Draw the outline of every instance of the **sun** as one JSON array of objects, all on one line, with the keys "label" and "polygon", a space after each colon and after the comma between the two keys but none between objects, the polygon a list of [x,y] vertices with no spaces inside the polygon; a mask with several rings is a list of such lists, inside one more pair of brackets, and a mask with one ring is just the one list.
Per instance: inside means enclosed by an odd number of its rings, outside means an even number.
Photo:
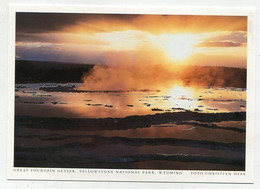
[{"label": "sun", "polygon": [[198,39],[196,35],[190,34],[164,34],[160,36],[160,40],[159,45],[162,49],[167,55],[167,56],[173,60],[181,62],[188,58],[191,55],[195,45],[198,43]]}]

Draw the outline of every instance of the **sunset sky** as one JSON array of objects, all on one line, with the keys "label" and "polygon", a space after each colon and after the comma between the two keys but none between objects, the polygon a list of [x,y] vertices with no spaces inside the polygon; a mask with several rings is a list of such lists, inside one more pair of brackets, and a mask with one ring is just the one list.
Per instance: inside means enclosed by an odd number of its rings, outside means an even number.
[{"label": "sunset sky", "polygon": [[16,59],[34,60],[57,61],[96,64],[124,64],[128,63],[163,64],[196,65],[211,66],[246,67],[247,49],[247,17],[233,16],[200,16],[156,15],[131,15],[127,14],[123,15],[93,14],[73,14],[35,13],[17,13],[16,18]]}]

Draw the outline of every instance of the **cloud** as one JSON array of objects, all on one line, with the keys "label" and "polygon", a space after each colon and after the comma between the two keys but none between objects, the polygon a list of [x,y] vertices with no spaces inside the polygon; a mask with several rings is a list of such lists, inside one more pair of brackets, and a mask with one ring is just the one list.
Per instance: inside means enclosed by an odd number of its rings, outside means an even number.
[{"label": "cloud", "polygon": [[[247,16],[199,16],[177,15],[161,15],[107,14],[87,14],[65,13],[17,13],[16,18],[16,55],[22,59],[45,60],[88,63],[102,63],[130,61],[128,65],[138,59],[140,63],[154,61],[162,63],[171,61],[169,55],[176,51],[176,48],[182,49],[184,42],[191,41],[184,38],[180,38],[180,42],[172,39],[179,35],[183,36],[191,34],[199,37],[196,43],[201,42],[197,47],[241,47],[244,51],[244,43],[246,43]],[[238,48],[228,48],[233,51],[226,53],[220,48],[193,48],[196,50],[210,52],[207,54],[216,54],[220,57],[223,57],[223,53],[229,55],[234,54],[233,50]],[[169,36],[169,40],[162,40],[159,36]],[[221,53],[215,53],[218,49]],[[159,45],[165,41],[165,44]]]},{"label": "cloud", "polygon": [[150,31],[155,34],[168,33],[200,33],[220,31],[246,31],[247,27],[247,22],[246,17],[236,16],[199,16],[189,15],[191,16],[185,15],[169,15],[165,16],[161,15],[152,15],[148,16],[140,16],[135,19],[135,23],[137,28],[142,29],[140,30]]},{"label": "cloud", "polygon": [[41,42],[42,43],[64,44],[77,44],[82,45],[80,44],[97,45],[106,45],[110,44],[106,41],[98,38],[98,37],[80,34],[66,33],[22,33],[18,32],[20,33],[16,33],[16,43],[26,42],[26,43],[30,42],[33,43],[33,42],[37,43]]},{"label": "cloud", "polygon": [[154,34],[186,32],[197,32],[230,31],[247,31],[247,17],[243,16],[199,16],[177,15],[155,15],[121,14],[89,14],[67,13],[17,13],[16,18],[16,31],[22,33],[36,33],[61,32],[81,32],[86,33],[107,32],[129,30],[140,30],[149,32]]},{"label": "cloud", "polygon": [[247,43],[247,33],[245,32],[234,32],[224,35],[218,35],[212,36],[204,40],[207,41],[212,41],[210,42],[215,41],[213,42],[218,41],[232,41],[238,43]]},{"label": "cloud", "polygon": [[[194,54],[187,60],[187,64],[185,65],[210,66],[218,66],[229,67],[246,68],[247,66],[247,62],[246,51],[244,51],[238,48],[235,48],[236,51],[231,53],[225,54],[225,52],[220,55],[218,54],[210,54],[200,53]],[[225,50],[228,51],[228,50],[229,49]]]},{"label": "cloud", "polygon": [[129,15],[119,16],[115,14],[91,14],[69,13],[30,13],[18,12],[20,13],[16,13],[16,31],[18,32],[33,33],[42,33],[49,32],[62,31],[64,28],[84,22],[94,22],[98,20],[119,20],[132,21],[130,20],[134,18],[138,15]]},{"label": "cloud", "polygon": [[69,50],[67,46],[48,44],[49,43],[40,44],[42,43],[37,44],[33,43],[33,45],[27,44],[29,45],[17,45],[16,48],[16,57],[19,57],[20,59],[31,60],[51,61],[66,62],[79,63],[96,64],[100,64],[104,63],[104,61],[103,54],[93,51],[81,51],[77,50],[83,47],[74,47],[72,46]]},{"label": "cloud", "polygon": [[196,47],[238,47],[242,45],[241,43],[231,42],[203,42],[199,43]]}]

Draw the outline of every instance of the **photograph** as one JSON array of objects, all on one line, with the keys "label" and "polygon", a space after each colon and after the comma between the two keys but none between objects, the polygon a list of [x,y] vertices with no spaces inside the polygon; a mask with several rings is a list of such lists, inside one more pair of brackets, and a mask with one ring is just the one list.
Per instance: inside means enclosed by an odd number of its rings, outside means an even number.
[{"label": "photograph", "polygon": [[175,170],[200,170],[245,171],[245,159],[247,88],[247,16],[178,15],[65,13],[31,12],[16,12],[15,36],[15,84],[14,131],[14,167],[71,168],[136,169]]}]

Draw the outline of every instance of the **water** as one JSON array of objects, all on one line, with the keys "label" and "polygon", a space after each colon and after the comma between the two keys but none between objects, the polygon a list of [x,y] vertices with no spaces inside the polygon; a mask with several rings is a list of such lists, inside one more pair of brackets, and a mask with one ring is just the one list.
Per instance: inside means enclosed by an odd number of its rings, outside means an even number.
[{"label": "water", "polygon": [[240,88],[192,87],[174,86],[170,89],[158,91],[130,91],[124,92],[120,91],[108,92],[47,92],[39,88],[44,87],[54,87],[61,86],[69,88],[81,84],[56,84],[46,83],[44,84],[22,84],[16,85],[15,112],[15,147],[14,166],[19,167],[50,167],[73,168],[102,168],[145,169],[190,170],[245,170],[245,145],[246,123],[245,117],[246,105],[246,90]]},{"label": "water", "polygon": [[[246,92],[244,89],[236,88],[224,88],[208,87],[202,88],[188,87],[174,86],[170,89],[157,92],[152,91],[142,92],[115,92],[107,93],[103,92],[93,93],[50,92],[39,90],[40,87],[54,87],[62,84],[22,84],[16,85],[17,91],[15,92],[16,96],[15,103],[15,111],[16,115],[26,115],[48,117],[72,117],[89,118],[124,117],[132,115],[143,115],[167,112],[171,112],[190,111],[206,113],[218,112],[238,112],[246,110]],[[81,84],[63,84],[64,86],[79,85]]]}]

